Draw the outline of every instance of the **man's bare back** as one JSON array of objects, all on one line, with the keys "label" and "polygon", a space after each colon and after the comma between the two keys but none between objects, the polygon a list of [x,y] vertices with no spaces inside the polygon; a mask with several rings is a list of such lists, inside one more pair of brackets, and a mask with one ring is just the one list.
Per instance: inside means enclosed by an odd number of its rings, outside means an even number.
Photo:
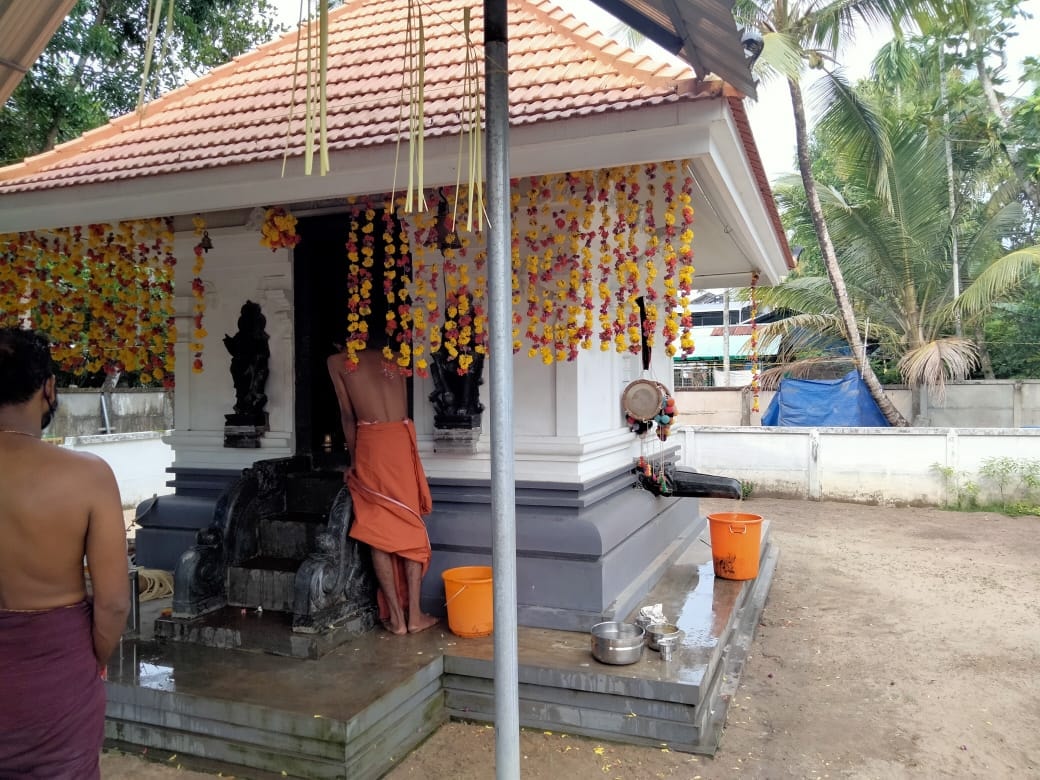
[{"label": "man's bare back", "polygon": [[[0,776],[99,778],[98,757],[104,736],[105,692],[100,677],[125,628],[129,604],[125,531],[118,488],[110,468],[96,456],[70,452],[41,440],[59,405],[49,341],[44,335],[17,328],[0,328],[0,690],[10,694],[0,711]],[[90,569],[93,600],[87,603],[84,557]]]},{"label": "man's bare back", "polygon": [[0,568],[0,610],[42,610],[74,604],[85,599],[84,555],[90,570],[95,612],[94,643],[99,665],[104,663],[119,641],[129,604],[125,536],[120,498],[110,467],[95,456],[67,451],[39,440],[10,433],[0,433]]},{"label": "man's bare back", "polygon": [[369,349],[358,353],[358,364],[356,368],[348,368],[346,353],[334,354],[328,358],[327,365],[335,390],[341,413],[341,421],[352,462],[355,454],[356,426],[364,423],[401,421],[408,417],[406,379],[392,362],[386,360],[379,350]]}]

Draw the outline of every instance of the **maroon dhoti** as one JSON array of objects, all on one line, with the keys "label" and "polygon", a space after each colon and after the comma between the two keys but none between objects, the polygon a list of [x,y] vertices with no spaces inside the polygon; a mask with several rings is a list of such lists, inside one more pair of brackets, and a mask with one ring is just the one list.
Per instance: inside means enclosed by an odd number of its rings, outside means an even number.
[{"label": "maroon dhoti", "polygon": [[99,777],[99,755],[104,733],[105,693],[93,649],[91,611],[90,604],[83,602],[66,607],[39,611],[0,611],[0,778],[37,778],[51,780],[89,780]]}]

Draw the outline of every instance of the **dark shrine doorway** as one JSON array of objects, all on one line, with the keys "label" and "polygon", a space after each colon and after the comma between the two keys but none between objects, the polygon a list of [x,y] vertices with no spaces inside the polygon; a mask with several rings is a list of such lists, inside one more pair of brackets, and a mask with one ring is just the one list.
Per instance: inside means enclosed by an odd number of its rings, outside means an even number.
[{"label": "dark shrine doorway", "polygon": [[[347,211],[339,213],[300,218],[297,227],[301,241],[293,250],[294,316],[295,336],[295,412],[296,454],[311,456],[316,468],[342,468],[348,464],[337,399],[327,369],[327,358],[339,350],[347,338],[348,264],[346,245],[349,235],[351,216]],[[387,300],[382,296],[385,252],[382,240],[374,241],[372,276],[372,313],[368,319],[370,332],[384,326]],[[408,380],[409,414],[412,414],[412,381]],[[378,210],[374,221],[377,226],[382,226],[382,212]]]}]

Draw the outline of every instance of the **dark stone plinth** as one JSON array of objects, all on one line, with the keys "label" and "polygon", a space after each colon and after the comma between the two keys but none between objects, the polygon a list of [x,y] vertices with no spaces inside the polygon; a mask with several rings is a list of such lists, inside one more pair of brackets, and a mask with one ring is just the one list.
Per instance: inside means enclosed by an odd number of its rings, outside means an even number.
[{"label": "dark stone plinth", "polygon": [[268,413],[231,414],[225,415],[224,442],[224,447],[231,448],[260,448],[260,439],[269,430]]},{"label": "dark stone plinth", "polygon": [[482,413],[472,414],[473,415],[464,414],[460,415],[440,414],[435,414],[434,419],[434,425],[436,429],[459,430],[480,429],[482,422]]},{"label": "dark stone plinth", "polygon": [[340,473],[312,470],[310,458],[298,457],[255,462],[219,499],[212,524],[197,532],[196,544],[181,556],[174,575],[173,621],[160,630],[160,636],[176,641],[190,641],[223,646],[242,646],[241,632],[217,630],[209,613],[230,608],[265,615],[282,615],[286,632],[317,635],[313,641],[260,641],[258,649],[307,656],[372,626],[375,621],[375,580],[368,551],[348,537],[353,505]]}]

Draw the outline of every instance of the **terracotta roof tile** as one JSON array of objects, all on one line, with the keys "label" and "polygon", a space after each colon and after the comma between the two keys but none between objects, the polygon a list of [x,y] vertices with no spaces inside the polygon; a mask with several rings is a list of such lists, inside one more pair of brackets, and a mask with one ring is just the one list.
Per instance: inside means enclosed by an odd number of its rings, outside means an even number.
[{"label": "terracotta roof tile", "polygon": [[[295,32],[221,66],[200,79],[149,104],[143,117],[128,115],[18,165],[0,169],[0,193],[46,189],[172,173],[280,158],[283,152],[290,111],[294,113],[288,147],[293,154],[303,153],[303,79],[292,94],[298,37]],[[510,111],[513,124],[552,120],[695,98],[677,84],[694,76],[688,68],[657,61],[621,46],[548,1],[515,0],[510,9]],[[393,143],[404,134],[402,81],[406,5],[398,0],[358,0],[331,13],[328,73],[329,149],[339,150]],[[458,132],[464,67],[463,10],[471,0],[431,0],[423,5],[427,53],[425,121],[430,138]],[[472,30],[479,69],[482,73],[482,10],[473,6]]]}]

